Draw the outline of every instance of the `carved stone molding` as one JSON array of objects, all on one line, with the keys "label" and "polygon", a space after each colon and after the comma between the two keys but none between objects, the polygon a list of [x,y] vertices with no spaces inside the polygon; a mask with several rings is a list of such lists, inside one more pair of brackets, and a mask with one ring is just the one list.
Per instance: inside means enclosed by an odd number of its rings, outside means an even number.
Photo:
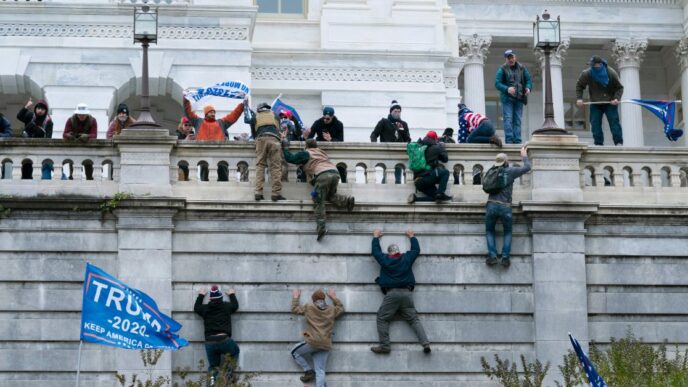
[{"label": "carved stone molding", "polygon": [[[570,45],[570,38],[566,38],[561,40],[559,47],[555,50],[551,51],[550,56],[550,64],[553,66],[562,66],[564,60]],[[540,65],[540,67],[544,66],[545,59],[543,50],[539,48],[534,48],[534,54]]]},{"label": "carved stone molding", "polygon": [[333,81],[356,82],[391,82],[414,83],[445,83],[445,78],[442,71],[422,70],[367,69],[343,68],[313,68],[291,67],[261,67],[253,67],[251,71],[253,80],[286,80],[309,81]]},{"label": "carved stone molding", "polygon": [[[96,24],[34,24],[24,23],[22,24],[0,24],[0,36],[24,36],[57,37],[98,38],[131,38],[133,34],[132,25]],[[199,27],[177,26],[159,26],[159,39],[194,39],[217,40],[248,40],[249,27]]]},{"label": "carved stone molding", "polygon": [[457,89],[458,87],[458,77],[444,77],[444,84],[446,89]]},{"label": "carved stone molding", "polygon": [[682,70],[688,69],[688,37],[683,37],[678,43],[674,51],[677,60],[680,65]]},{"label": "carved stone molding", "polygon": [[484,64],[484,61],[489,51],[489,47],[492,41],[491,36],[481,36],[474,34],[471,36],[460,36],[459,41],[459,55],[466,58],[466,64]]},{"label": "carved stone molding", "polygon": [[639,67],[644,57],[648,44],[647,39],[629,38],[631,39],[616,39],[612,48],[612,54],[619,68],[628,67]]}]

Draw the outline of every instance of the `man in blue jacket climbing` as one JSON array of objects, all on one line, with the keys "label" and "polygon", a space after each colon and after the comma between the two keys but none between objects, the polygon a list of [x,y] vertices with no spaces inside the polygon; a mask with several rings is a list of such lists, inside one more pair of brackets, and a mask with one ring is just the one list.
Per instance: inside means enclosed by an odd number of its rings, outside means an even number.
[{"label": "man in blue jacket climbing", "polygon": [[371,348],[372,352],[380,354],[388,354],[391,350],[389,332],[389,324],[396,314],[408,322],[415,332],[423,348],[425,354],[431,354],[430,344],[419,318],[411,295],[415,287],[415,279],[412,269],[413,264],[420,253],[420,247],[413,231],[409,229],[406,234],[410,239],[412,249],[401,255],[398,244],[390,244],[387,249],[388,254],[383,253],[380,244],[380,239],[383,234],[381,230],[377,229],[373,233],[372,254],[381,267],[379,276],[376,281],[384,295],[384,299],[377,313],[377,326],[380,344]]}]

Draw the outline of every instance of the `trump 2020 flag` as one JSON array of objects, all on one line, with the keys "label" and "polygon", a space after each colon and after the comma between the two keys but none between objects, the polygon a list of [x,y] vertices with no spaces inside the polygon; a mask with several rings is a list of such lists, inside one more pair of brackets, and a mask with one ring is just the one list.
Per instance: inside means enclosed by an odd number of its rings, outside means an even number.
[{"label": "trump 2020 flag", "polygon": [[292,115],[302,128],[304,127],[304,124],[295,108],[285,103],[281,100],[281,96],[279,96],[272,102],[272,111],[277,114],[281,111],[285,110],[290,111]]},{"label": "trump 2020 flag", "polygon": [[683,134],[683,130],[673,128],[676,105],[676,101],[656,100],[651,100],[631,99],[630,102],[643,106],[659,118],[663,123],[665,136],[671,141],[677,141]]},{"label": "trump 2020 flag", "polygon": [[569,333],[569,337],[573,347],[586,373],[591,387],[607,387],[606,383],[598,373],[576,339]]},{"label": "trump 2020 flag", "polygon": [[83,288],[83,297],[80,339],[84,341],[128,349],[169,349],[176,350],[184,346],[188,345],[188,341],[175,334],[181,329],[182,325],[160,312],[154,300],[144,293],[128,286],[97,267],[87,263]]}]

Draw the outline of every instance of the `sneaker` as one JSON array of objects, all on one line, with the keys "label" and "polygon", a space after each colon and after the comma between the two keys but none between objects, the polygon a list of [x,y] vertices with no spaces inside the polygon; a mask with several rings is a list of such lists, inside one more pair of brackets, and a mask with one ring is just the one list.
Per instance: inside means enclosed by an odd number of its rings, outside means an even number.
[{"label": "sneaker", "polygon": [[388,348],[383,347],[381,346],[375,346],[370,348],[371,351],[377,354],[388,354],[392,351]]},{"label": "sneaker", "polygon": [[209,380],[209,386],[211,386],[211,387],[215,385],[215,377],[213,376],[211,376]]},{"label": "sneaker", "polygon": [[489,141],[490,143],[495,145],[499,148],[502,148],[502,144],[503,146],[501,139],[496,135],[494,135],[490,137]]},{"label": "sneaker", "polygon": [[498,262],[498,260],[496,256],[490,256],[486,259],[485,263],[489,266],[493,266],[497,264]]},{"label": "sneaker", "polygon": [[346,206],[347,211],[350,212],[354,209],[355,203],[355,198],[352,196],[347,199]]},{"label": "sneaker", "polygon": [[328,230],[325,228],[323,228],[318,230],[317,241],[321,241],[323,237],[327,234]]},{"label": "sneaker", "polygon": [[447,195],[444,193],[437,193],[435,197],[436,202],[449,201],[453,200],[452,199],[452,196]]},{"label": "sneaker", "polygon": [[416,199],[416,197],[415,193],[413,193],[408,196],[407,201],[408,204],[412,204],[415,203]]},{"label": "sneaker", "polygon": [[510,258],[507,256],[503,257],[502,257],[501,261],[501,265],[508,268],[510,265]]},{"label": "sneaker", "polygon": [[284,200],[286,200],[286,198],[281,195],[273,195],[272,194],[271,199],[274,202]]},{"label": "sneaker", "polygon": [[429,344],[424,344],[423,347],[423,353],[426,354],[430,354],[431,352],[431,348]]},{"label": "sneaker", "polygon": [[315,377],[315,371],[313,370],[307,370],[309,371],[305,371],[304,375],[300,377],[301,382],[306,383],[312,381]]},{"label": "sneaker", "polygon": [[264,199],[264,196],[261,194],[255,194],[254,197],[256,201],[260,201]]}]

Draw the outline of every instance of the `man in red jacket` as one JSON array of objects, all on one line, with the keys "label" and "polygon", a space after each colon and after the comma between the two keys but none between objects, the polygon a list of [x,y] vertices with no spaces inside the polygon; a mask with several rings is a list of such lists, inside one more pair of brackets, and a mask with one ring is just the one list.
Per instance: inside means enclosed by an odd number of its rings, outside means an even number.
[{"label": "man in red jacket", "polygon": [[63,139],[72,140],[77,140],[83,142],[87,142],[88,140],[97,138],[97,120],[91,116],[90,111],[85,103],[79,103],[72,116],[66,122],[63,135]]}]

